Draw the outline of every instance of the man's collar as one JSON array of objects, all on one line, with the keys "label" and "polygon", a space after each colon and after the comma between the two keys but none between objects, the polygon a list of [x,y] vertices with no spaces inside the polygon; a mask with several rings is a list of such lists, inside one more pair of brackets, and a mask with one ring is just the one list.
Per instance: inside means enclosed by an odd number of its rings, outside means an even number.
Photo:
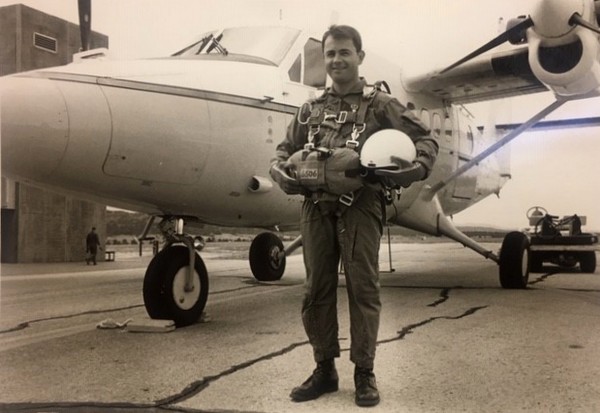
[{"label": "man's collar", "polygon": [[335,96],[342,97],[353,94],[362,94],[367,83],[365,79],[366,78],[360,77],[359,79],[346,94],[342,95],[338,94],[338,93],[333,87],[333,86],[327,88],[326,90],[326,94],[334,95]]}]

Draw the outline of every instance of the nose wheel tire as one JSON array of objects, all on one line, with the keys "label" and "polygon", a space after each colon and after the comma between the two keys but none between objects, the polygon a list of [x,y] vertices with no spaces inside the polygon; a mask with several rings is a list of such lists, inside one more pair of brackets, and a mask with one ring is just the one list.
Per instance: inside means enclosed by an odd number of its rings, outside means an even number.
[{"label": "nose wheel tire", "polygon": [[255,278],[260,281],[275,281],[280,279],[285,271],[286,259],[283,253],[284,249],[282,241],[273,233],[265,232],[256,236],[251,245],[249,255],[250,267]]},{"label": "nose wheel tire", "polygon": [[186,280],[189,264],[189,252],[186,246],[172,246],[158,253],[149,264],[144,280],[143,289],[144,302],[148,315],[154,319],[165,319],[174,320],[177,327],[187,326],[198,321],[203,311],[207,301],[209,288],[207,271],[201,258],[197,255],[195,259],[195,268],[190,291],[185,291]]},{"label": "nose wheel tire", "polygon": [[504,239],[501,248],[499,259],[499,275],[501,286],[507,289],[526,289],[529,276],[529,240],[525,234],[517,231],[507,233]]}]

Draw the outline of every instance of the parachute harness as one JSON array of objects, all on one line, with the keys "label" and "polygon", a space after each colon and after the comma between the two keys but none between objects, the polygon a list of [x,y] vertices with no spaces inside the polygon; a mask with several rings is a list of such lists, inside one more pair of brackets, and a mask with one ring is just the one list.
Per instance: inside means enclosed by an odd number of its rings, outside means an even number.
[{"label": "parachute harness", "polygon": [[[336,114],[326,114],[323,107],[323,102],[317,100],[314,104],[310,102],[304,103],[297,115],[297,120],[299,124],[308,125],[308,143],[305,144],[304,149],[310,151],[315,149],[314,139],[320,132],[323,121],[332,120],[341,125],[348,123],[353,123],[351,138],[346,141],[346,147],[352,149],[357,149],[359,145],[358,138],[366,128],[365,120],[368,108],[371,104],[376,96],[377,92],[382,91],[382,85],[386,88],[389,94],[389,88],[386,82],[379,81],[371,86],[365,86],[361,100],[360,105],[351,104],[351,112],[344,110]],[[302,114],[310,110],[310,115],[306,118],[302,120]]]},{"label": "parachute harness", "polygon": [[[366,128],[366,117],[368,109],[383,85],[389,90],[385,82],[377,82],[373,85],[365,87],[359,104],[351,104],[350,111],[344,110],[340,111],[336,114],[326,113],[324,109],[324,99],[319,99],[313,102],[306,102],[299,111],[297,117],[298,124],[308,125],[307,142],[301,152],[300,160],[295,156],[298,161],[298,179],[313,193],[312,198],[315,203],[325,199],[329,200],[334,197],[343,205],[350,206],[355,200],[355,192],[362,187],[362,182],[356,172],[360,166],[358,151],[360,144],[358,139]],[[350,135],[350,139],[346,140],[345,148],[315,147],[315,138],[321,131],[321,127],[325,121],[337,123],[340,128],[345,124],[352,123],[352,131]],[[339,170],[343,164],[347,165],[345,173]],[[309,116],[303,119],[303,114],[309,112]],[[328,193],[333,196],[328,196],[323,192]]]}]

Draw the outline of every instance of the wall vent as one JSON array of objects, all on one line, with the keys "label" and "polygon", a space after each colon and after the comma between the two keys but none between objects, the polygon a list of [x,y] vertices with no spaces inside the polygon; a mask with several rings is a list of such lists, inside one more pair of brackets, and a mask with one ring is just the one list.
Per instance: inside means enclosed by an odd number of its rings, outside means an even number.
[{"label": "wall vent", "polygon": [[33,43],[35,47],[49,52],[56,53],[57,51],[57,39],[35,32],[34,31],[33,38]]}]

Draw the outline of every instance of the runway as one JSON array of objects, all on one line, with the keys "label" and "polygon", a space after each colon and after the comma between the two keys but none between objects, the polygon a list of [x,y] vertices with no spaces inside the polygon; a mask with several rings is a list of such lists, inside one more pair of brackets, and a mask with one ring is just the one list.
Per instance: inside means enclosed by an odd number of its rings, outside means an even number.
[{"label": "runway", "polygon": [[[97,330],[96,324],[109,318],[118,322],[146,317],[141,293],[144,271],[150,257],[127,257],[93,267],[79,263],[36,265],[2,265],[0,300],[0,411],[55,412],[87,411],[136,412],[343,412],[364,411],[354,404],[352,372],[348,351],[349,335],[347,301],[342,274],[338,291],[338,305],[342,356],[337,361],[341,390],[307,403],[292,403],[288,396],[291,389],[306,379],[313,369],[312,355],[300,319],[304,272],[300,253],[288,258],[286,272],[279,282],[259,283],[252,278],[248,262],[237,252],[210,249],[203,257],[210,276],[210,293],[206,309],[208,321],[167,333],[130,333],[120,329]],[[544,267],[545,273],[531,274],[527,290],[503,290],[499,284],[496,264],[454,243],[392,243],[393,263],[388,262],[387,244],[381,247],[381,280],[383,308],[375,369],[382,400],[371,412],[600,412],[600,279],[597,273],[556,272],[556,268]],[[489,249],[497,251],[500,245],[492,243]]]}]

